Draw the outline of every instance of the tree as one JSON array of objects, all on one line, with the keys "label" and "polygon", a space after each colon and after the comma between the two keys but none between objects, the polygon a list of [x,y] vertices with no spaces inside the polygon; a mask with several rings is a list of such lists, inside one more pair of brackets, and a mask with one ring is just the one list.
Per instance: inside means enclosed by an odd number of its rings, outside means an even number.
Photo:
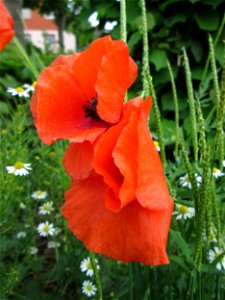
[{"label": "tree", "polygon": [[23,0],[5,0],[4,2],[12,17],[14,21],[14,26],[15,34],[22,44],[24,44],[23,24],[22,21],[21,14],[21,10],[23,6]]},{"label": "tree", "polygon": [[41,14],[45,14],[54,13],[55,18],[55,22],[58,27],[58,31],[59,39],[60,50],[63,51],[64,49],[64,45],[63,32],[65,29],[66,21],[67,17],[70,12],[68,5],[68,1],[66,0],[61,0],[47,1],[41,0],[43,1],[37,0],[24,0],[24,7],[34,9],[38,9]]}]

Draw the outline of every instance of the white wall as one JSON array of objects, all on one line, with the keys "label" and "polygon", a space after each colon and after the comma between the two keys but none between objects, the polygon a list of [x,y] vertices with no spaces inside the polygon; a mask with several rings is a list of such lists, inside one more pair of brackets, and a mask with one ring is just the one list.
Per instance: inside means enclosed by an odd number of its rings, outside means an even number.
[{"label": "white wall", "polygon": [[[55,30],[47,30],[43,31],[39,30],[25,30],[24,33],[28,35],[29,35],[30,39],[31,42],[36,46],[43,50],[45,49],[45,35],[52,35],[54,36],[55,44],[53,44],[49,47],[52,51],[56,51],[59,49],[58,38],[58,32]],[[74,52],[76,51],[76,40],[75,36],[71,33],[68,33],[64,31],[63,36],[64,34],[64,41],[65,51],[69,51],[70,50]]]}]

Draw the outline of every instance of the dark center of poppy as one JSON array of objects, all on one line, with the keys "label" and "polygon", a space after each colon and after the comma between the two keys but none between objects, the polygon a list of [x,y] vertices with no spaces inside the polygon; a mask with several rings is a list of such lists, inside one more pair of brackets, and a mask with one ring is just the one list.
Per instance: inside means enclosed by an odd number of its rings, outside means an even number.
[{"label": "dark center of poppy", "polygon": [[88,100],[84,106],[85,116],[86,118],[89,117],[96,121],[100,121],[101,120],[97,112],[97,107],[98,101],[97,97],[93,97],[89,100]]}]

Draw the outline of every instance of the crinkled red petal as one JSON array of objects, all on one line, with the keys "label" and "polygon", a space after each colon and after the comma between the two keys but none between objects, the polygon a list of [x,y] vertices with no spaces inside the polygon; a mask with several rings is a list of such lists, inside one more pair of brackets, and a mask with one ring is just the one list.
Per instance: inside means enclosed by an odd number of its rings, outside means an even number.
[{"label": "crinkled red petal", "polygon": [[103,182],[102,176],[92,173],[87,179],[80,181],[74,181],[65,195],[66,199],[65,203],[62,208],[63,215],[68,220],[68,226],[78,239],[84,242],[86,248],[90,250],[124,262],[130,262],[135,261],[155,266],[156,265],[165,264],[169,263],[166,251],[166,244],[173,206],[172,199],[167,209],[156,211],[152,211],[143,207],[136,201],[129,204],[116,213],[105,208],[104,197],[106,186]]},{"label": "crinkled red petal", "polygon": [[73,142],[83,142],[84,140],[88,140],[92,142],[105,130],[106,126],[105,122],[98,122],[91,119],[92,118],[85,117],[84,106],[86,103],[86,99],[80,86],[70,69],[71,64],[80,56],[76,54],[73,54],[68,56],[61,56],[56,59],[53,64],[46,68],[41,74],[38,79],[38,82],[35,88],[35,92],[30,105],[36,127],[39,135],[43,142],[49,144],[59,139],[69,139]]},{"label": "crinkled red petal", "polygon": [[63,159],[63,164],[65,168],[65,169],[73,179],[84,179],[88,177],[89,176],[92,169],[93,152],[93,146],[90,142],[86,141],[82,143],[74,143],[70,144],[65,153]]}]

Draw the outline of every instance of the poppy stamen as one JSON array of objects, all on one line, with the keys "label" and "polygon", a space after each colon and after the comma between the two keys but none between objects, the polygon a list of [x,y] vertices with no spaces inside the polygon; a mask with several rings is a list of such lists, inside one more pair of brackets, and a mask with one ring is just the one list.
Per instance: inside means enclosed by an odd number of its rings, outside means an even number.
[{"label": "poppy stamen", "polygon": [[84,106],[85,116],[86,118],[89,117],[96,121],[100,121],[101,119],[98,114],[97,111],[97,107],[98,101],[97,97],[93,97],[89,100],[88,100]]}]

